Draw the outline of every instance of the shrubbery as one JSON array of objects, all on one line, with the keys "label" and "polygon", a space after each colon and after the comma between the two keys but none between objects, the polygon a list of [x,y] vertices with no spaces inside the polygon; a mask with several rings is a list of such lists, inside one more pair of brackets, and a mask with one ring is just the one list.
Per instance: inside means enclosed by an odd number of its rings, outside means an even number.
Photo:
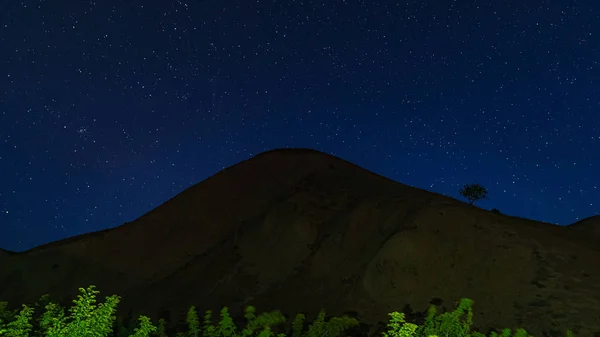
[{"label": "shrubbery", "polygon": [[476,201],[480,199],[488,199],[487,194],[487,190],[482,185],[478,184],[467,184],[462,187],[459,191],[460,194],[468,200],[471,205]]},{"label": "shrubbery", "polygon": [[[80,288],[80,293],[74,301],[67,317],[64,308],[49,301],[48,295],[42,296],[39,302],[31,307],[23,305],[21,309],[13,311],[9,310],[6,302],[0,302],[0,337],[106,337],[110,336],[127,337],[146,337],[150,336],[167,337],[165,319],[160,319],[156,327],[147,316],[141,315],[132,333],[126,334],[112,332],[116,317],[115,312],[121,297],[114,295],[106,297],[105,302],[97,305],[96,298],[98,292],[93,285],[86,289]],[[206,311],[201,325],[195,306],[191,306],[187,315],[187,332],[176,332],[177,337],[286,337],[281,326],[285,321],[285,317],[278,311],[256,315],[255,308],[249,305],[243,313],[248,325],[243,329],[237,329],[227,307],[223,307],[220,313],[221,320],[216,324],[212,324],[212,311]],[[469,331],[472,324],[472,300],[463,298],[454,312],[450,312],[435,316],[436,308],[432,305],[428,310],[425,323],[421,326],[405,322],[403,313],[395,312],[390,313],[391,318],[382,337],[485,337],[481,333]],[[321,311],[308,329],[304,329],[305,316],[301,314],[296,315],[291,327],[290,337],[342,337],[345,331],[360,324],[355,318],[345,317],[335,317],[325,320],[325,312]],[[491,331],[489,337],[511,337],[511,329],[505,329],[499,334]],[[517,329],[512,337],[530,337],[524,329]],[[36,309],[46,309],[42,314],[34,315]],[[572,337],[572,333],[567,329],[567,336]],[[466,320],[460,320],[465,313]]]}]

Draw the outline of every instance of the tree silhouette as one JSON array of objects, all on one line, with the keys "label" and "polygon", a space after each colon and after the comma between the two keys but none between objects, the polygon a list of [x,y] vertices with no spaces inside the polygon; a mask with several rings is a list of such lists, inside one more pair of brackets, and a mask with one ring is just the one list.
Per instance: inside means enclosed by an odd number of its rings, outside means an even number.
[{"label": "tree silhouette", "polygon": [[478,184],[467,184],[462,187],[459,191],[459,193],[467,199],[471,205],[477,200],[482,199],[488,199],[487,196],[487,191],[482,185]]}]

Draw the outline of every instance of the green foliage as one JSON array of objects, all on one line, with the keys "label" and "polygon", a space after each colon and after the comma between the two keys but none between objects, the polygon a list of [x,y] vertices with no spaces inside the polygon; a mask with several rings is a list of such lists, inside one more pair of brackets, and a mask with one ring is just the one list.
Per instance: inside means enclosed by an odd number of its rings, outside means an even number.
[{"label": "green foliage", "polygon": [[[511,329],[505,328],[507,329],[503,329],[501,333],[499,334],[495,332],[494,331],[490,332],[490,337],[511,337]],[[517,329],[514,334],[513,337],[532,337],[523,329]]]},{"label": "green foliage", "polygon": [[324,334],[325,326],[324,321],[325,315],[325,311],[321,310],[318,314],[317,317],[309,327],[308,330],[304,336],[305,337],[316,337],[323,336]]},{"label": "green foliage", "polygon": [[64,309],[61,307],[53,303],[48,303],[45,308],[46,312],[42,316],[40,322],[40,326],[45,333],[47,337],[57,337],[61,336],[61,331],[65,328],[67,318],[65,316]]},{"label": "green foliage", "polygon": [[211,319],[212,315],[212,311],[208,309],[205,313],[204,318],[203,337],[219,337],[217,328],[213,325]]},{"label": "green foliage", "polygon": [[229,313],[229,311],[227,307],[223,307],[221,311],[221,319],[218,325],[219,335],[223,337],[232,337],[237,335],[236,331],[236,327],[234,322]]},{"label": "green foliage", "polygon": [[460,194],[468,200],[470,204],[473,204],[475,200],[483,199],[487,199],[487,191],[482,185],[478,184],[467,184],[462,187],[459,191]]},{"label": "green foliage", "polygon": [[[469,331],[472,324],[472,311],[471,306],[474,301],[464,298],[459,301],[457,309],[453,312],[448,312],[436,317],[434,317],[436,310],[435,306],[431,305],[428,310],[424,325],[417,330],[419,334],[425,336],[434,335],[443,336],[447,335],[456,336],[470,336]],[[466,321],[461,321],[460,318],[465,313],[467,314]]]},{"label": "green foliage", "polygon": [[7,322],[11,322],[14,318],[16,314],[16,311],[10,310],[8,307],[8,303],[6,302],[0,302],[0,329],[2,328],[3,324]]},{"label": "green foliage", "polygon": [[[157,331],[153,334],[157,337],[167,337],[166,332],[166,323],[165,319],[161,318],[160,318],[158,322],[158,324]],[[196,320],[198,320],[198,317],[196,313]]]},{"label": "green foliage", "polygon": [[360,324],[355,318],[351,318],[347,316],[339,317],[333,317],[326,322],[325,321],[325,311],[321,309],[316,318],[305,333],[302,332],[305,318],[304,314],[297,314],[292,324],[292,337],[319,337],[323,336],[332,337],[337,337],[342,335],[344,331]]},{"label": "green foliage", "polygon": [[418,327],[416,324],[406,323],[404,319],[404,313],[393,312],[389,314],[391,317],[390,322],[387,324],[388,330],[381,335],[384,337],[413,337]]},{"label": "green foliage", "polygon": [[33,308],[23,305],[21,311],[15,316],[14,320],[6,325],[6,330],[5,335],[8,337],[28,337],[31,330],[32,330],[33,326],[30,322],[33,314]]},{"label": "green foliage", "polygon": [[[86,289],[80,288],[80,294],[69,309],[69,317],[65,316],[65,310],[57,304],[52,303],[46,295],[42,296],[33,308],[23,305],[20,311],[8,309],[6,302],[0,302],[0,337],[110,337],[116,320],[115,311],[120,299],[117,295],[107,296],[104,303],[97,304],[96,297],[98,293],[92,285]],[[474,301],[463,297],[454,312],[449,312],[436,316],[436,308],[432,305],[428,309],[424,324],[420,326],[406,322],[403,313],[395,312],[390,313],[390,320],[381,337],[487,337],[481,333],[470,331],[473,315],[471,307]],[[186,317],[188,328],[187,333],[177,332],[176,337],[286,337],[282,332],[276,335],[272,328],[285,322],[285,318],[278,310],[257,315],[254,307],[248,306],[243,313],[248,323],[245,328],[238,330],[226,306],[220,312],[221,319],[216,325],[211,322],[212,311],[207,310],[201,327],[196,307],[191,306]],[[346,316],[340,317],[333,317],[325,321],[325,310],[321,310],[306,332],[303,331],[304,315],[299,313],[292,322],[291,337],[341,337],[346,330],[359,324],[358,320]],[[130,332],[121,336],[130,337],[146,337],[150,336],[167,337],[165,330],[166,323],[164,319],[158,320],[158,326],[154,326],[149,317],[141,315],[138,319],[138,325]],[[504,329],[500,333],[490,332],[489,337],[511,337],[511,329]],[[532,337],[523,329],[517,329],[512,337]],[[45,312],[38,317],[34,317],[35,307],[44,308]],[[567,329],[566,336],[573,337],[573,333]],[[36,329],[32,323],[38,323]]]},{"label": "green foliage", "polygon": [[[117,305],[119,301],[119,297],[115,295],[106,297],[106,302],[96,305],[96,296],[99,292],[95,290],[92,285],[86,289],[80,288],[81,294],[73,301],[74,305],[69,309],[70,317],[65,317],[64,309],[57,305],[49,301],[48,296],[42,296],[36,306],[40,306],[46,303],[44,307],[46,310],[39,319],[39,332],[47,337],[108,337],[112,332],[112,326],[115,318],[114,314]],[[33,327],[31,321],[34,310],[24,305],[23,308],[19,314],[15,316],[13,320],[0,330],[3,336],[18,337],[28,337]]]},{"label": "green foliage", "polygon": [[244,315],[247,320],[247,327],[242,330],[242,337],[246,336],[250,336],[258,330],[262,328],[263,330],[257,335],[260,336],[266,337],[272,335],[271,327],[279,325],[285,322],[285,317],[278,311],[267,312],[256,316],[254,307],[248,306],[245,310],[245,315]]},{"label": "green foliage", "polygon": [[139,321],[140,325],[138,328],[135,328],[133,334],[128,337],[147,337],[152,333],[157,331],[157,327],[153,325],[148,317],[143,315],[139,317]]},{"label": "green foliage", "polygon": [[73,302],[73,306],[68,310],[70,314],[68,318],[64,316],[64,310],[50,302],[46,307],[47,310],[50,314],[42,318],[43,324],[47,329],[45,334],[49,337],[71,337],[82,336],[105,337],[112,333],[115,316],[114,314],[119,301],[119,297],[115,295],[106,297],[106,302],[96,305],[96,295],[99,293],[93,285],[86,289],[82,288],[79,289],[80,293]]},{"label": "green foliage", "polygon": [[292,336],[290,337],[302,337],[303,324],[305,319],[305,315],[300,313],[298,314],[297,314],[292,324]]},{"label": "green foliage", "polygon": [[250,306],[246,307],[244,315],[247,321],[247,326],[239,332],[231,316],[227,307],[223,307],[220,314],[221,319],[217,325],[212,323],[212,311],[208,309],[205,313],[202,330],[200,329],[197,318],[196,308],[192,306],[188,313],[188,322],[189,330],[187,336],[198,336],[201,331],[203,337],[244,337],[251,336],[261,329],[256,336],[270,337],[272,334],[271,327],[285,322],[285,318],[279,311],[264,313],[260,315],[256,316],[254,307]]},{"label": "green foliage", "polygon": [[30,335],[37,336],[43,336],[45,331],[42,325],[43,313],[45,312],[45,308],[51,301],[49,294],[44,294],[37,300],[33,306],[34,312],[35,313],[32,319],[32,323],[33,327],[32,332],[31,330]]},{"label": "green foliage", "polygon": [[187,336],[190,337],[198,337],[200,336],[202,332],[200,328],[200,324],[198,315],[195,306],[191,306],[187,314],[187,317],[186,322],[187,320],[189,330]]},{"label": "green foliage", "polygon": [[329,333],[328,336],[342,336],[343,332],[351,328],[355,327],[359,325],[359,321],[357,319],[346,316],[341,317],[332,317],[326,324],[326,329]]},{"label": "green foliage", "polygon": [[256,326],[253,326],[253,322],[255,322],[256,316],[255,311],[256,313],[255,307],[251,306],[247,306],[244,312],[244,317],[246,318],[247,322],[247,326],[246,328],[242,330],[241,336],[244,337],[251,336],[254,331],[255,328],[256,330]]}]

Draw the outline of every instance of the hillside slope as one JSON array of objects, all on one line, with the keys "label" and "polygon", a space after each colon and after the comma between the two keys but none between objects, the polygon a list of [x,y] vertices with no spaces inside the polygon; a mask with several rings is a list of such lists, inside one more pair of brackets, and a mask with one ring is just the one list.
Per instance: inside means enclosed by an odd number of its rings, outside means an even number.
[{"label": "hillside slope", "polygon": [[29,302],[48,292],[69,301],[79,287],[96,284],[104,295],[115,293],[123,296],[121,310],[180,319],[191,303],[201,309],[218,309],[227,304],[235,314],[242,306],[253,304],[260,310],[279,309],[288,314],[303,312],[312,317],[323,307],[331,316],[356,311],[361,321],[371,324],[387,321],[389,311],[407,309],[423,312],[432,300],[448,310],[462,297],[474,299],[474,320],[478,329],[523,327],[536,336],[563,336],[567,326],[581,336],[600,334],[600,250],[585,234],[573,229],[492,213],[450,198],[404,185],[372,173],[341,159],[312,150],[286,149],[267,152],[228,168],[187,190],[131,223],[112,229],[71,238],[0,258],[0,299],[16,303]]},{"label": "hillside slope", "polygon": [[566,227],[573,233],[577,233],[583,237],[587,237],[590,244],[600,246],[600,215],[590,217],[586,218]]}]

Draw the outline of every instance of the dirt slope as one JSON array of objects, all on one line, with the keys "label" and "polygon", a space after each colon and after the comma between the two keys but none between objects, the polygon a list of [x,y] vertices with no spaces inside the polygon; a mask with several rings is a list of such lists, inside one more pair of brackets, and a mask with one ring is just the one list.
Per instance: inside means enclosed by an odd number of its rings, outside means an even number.
[{"label": "dirt slope", "polygon": [[596,215],[582,220],[575,223],[569,226],[568,227],[571,232],[580,234],[582,236],[587,237],[590,244],[600,246],[600,215]]},{"label": "dirt slope", "polygon": [[259,311],[279,309],[288,314],[303,312],[312,317],[323,307],[332,316],[354,311],[362,321],[373,325],[387,320],[389,311],[407,309],[424,312],[431,300],[450,310],[461,297],[473,298],[476,327],[485,333],[489,328],[523,327],[536,336],[563,336],[565,326],[582,336],[600,336],[600,249],[585,231],[491,213],[453,199],[391,181],[338,158],[312,150],[286,149],[267,152],[233,166],[190,188],[135,221],[114,229],[88,234],[38,247],[26,252],[0,257],[0,299],[18,303],[34,301],[44,292],[62,296],[69,302],[77,288],[95,283],[104,294],[116,293],[123,296],[121,311],[180,318],[192,303],[201,309],[219,309],[225,304],[234,311],[248,304],[256,305]]}]

